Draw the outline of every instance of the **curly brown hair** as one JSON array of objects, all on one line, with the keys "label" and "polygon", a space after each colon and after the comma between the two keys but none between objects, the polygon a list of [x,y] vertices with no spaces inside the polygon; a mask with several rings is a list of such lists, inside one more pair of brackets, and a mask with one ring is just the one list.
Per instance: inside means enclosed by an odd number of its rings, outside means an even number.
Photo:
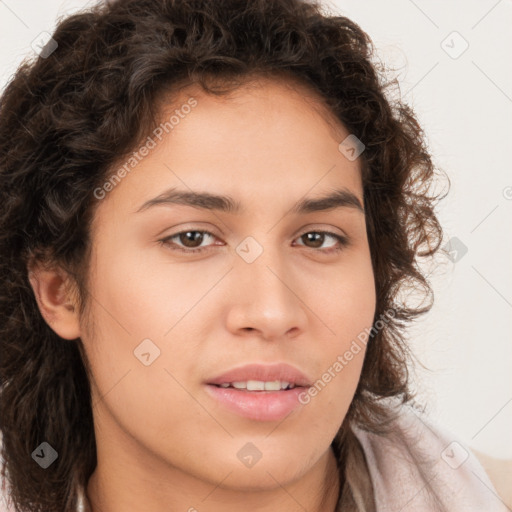
[{"label": "curly brown hair", "polygon": [[[0,392],[3,474],[9,481],[16,511],[73,511],[76,506],[76,486],[85,486],[96,465],[96,449],[87,365],[81,340],[62,340],[42,318],[26,270],[32,260],[65,269],[75,280],[82,315],[90,302],[86,287],[91,246],[90,227],[98,201],[93,191],[104,183],[121,157],[130,153],[153,128],[159,98],[187,84],[198,83],[209,94],[222,94],[237,87],[244,78],[261,75],[292,76],[320,95],[336,118],[366,146],[360,158],[367,226],[377,297],[375,320],[392,309],[393,317],[371,334],[357,391],[333,446],[343,464],[344,483],[339,496],[345,510],[372,510],[373,500],[362,452],[348,425],[353,422],[370,431],[381,432],[386,424],[386,413],[378,399],[397,396],[403,403],[412,399],[407,368],[410,354],[404,334],[408,322],[431,309],[432,288],[419,266],[419,257],[433,256],[441,245],[442,231],[435,213],[436,196],[431,193],[436,171],[414,111],[401,100],[391,100],[386,92],[397,80],[386,81],[385,66],[371,61],[375,51],[369,36],[348,18],[325,12],[319,2],[291,0],[119,0],[61,19],[52,37],[59,44],[55,52],[22,62],[0,99]],[[58,460],[45,472],[31,460],[31,452],[43,441],[60,444]],[[403,288],[413,286],[431,300],[415,307],[396,299]]]}]

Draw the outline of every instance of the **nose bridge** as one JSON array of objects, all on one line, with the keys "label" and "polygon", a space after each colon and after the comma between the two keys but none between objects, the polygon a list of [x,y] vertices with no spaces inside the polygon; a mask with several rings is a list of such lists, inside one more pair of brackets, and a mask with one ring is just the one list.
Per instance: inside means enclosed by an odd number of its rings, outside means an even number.
[{"label": "nose bridge", "polygon": [[246,282],[254,291],[265,290],[271,291],[277,299],[281,300],[286,299],[290,291],[286,285],[287,276],[290,270],[289,261],[287,265],[286,259],[290,255],[286,255],[281,247],[274,241],[271,234],[267,234],[266,236],[258,235],[258,240],[252,236],[246,237],[239,245],[236,250],[241,261],[238,261],[236,266],[242,280]]},{"label": "nose bridge", "polygon": [[242,271],[247,274],[253,296],[261,293],[265,294],[272,293],[266,296],[267,302],[288,302],[290,291],[286,283],[288,274],[283,263],[283,257],[278,255],[276,250],[272,256],[269,251]]},{"label": "nose bridge", "polygon": [[258,330],[266,337],[278,337],[297,327],[302,328],[305,317],[301,302],[295,294],[290,269],[289,255],[277,243],[271,242],[273,235],[259,237],[262,242],[253,237],[248,237],[242,241],[236,249],[238,256],[235,266],[234,278],[237,284],[236,303],[231,305],[231,327],[236,329],[245,328],[250,328]]}]

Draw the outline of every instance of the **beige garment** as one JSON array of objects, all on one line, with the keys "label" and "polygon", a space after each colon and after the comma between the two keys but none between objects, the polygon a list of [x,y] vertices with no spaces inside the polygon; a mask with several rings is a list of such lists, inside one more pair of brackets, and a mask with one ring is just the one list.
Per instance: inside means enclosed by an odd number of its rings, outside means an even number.
[{"label": "beige garment", "polygon": [[504,504],[479,461],[467,445],[444,428],[434,424],[425,414],[420,412],[410,405],[399,406],[390,399],[390,407],[400,407],[400,412],[391,435],[383,437],[354,428],[354,432],[360,441],[368,463],[378,512],[511,512]]}]

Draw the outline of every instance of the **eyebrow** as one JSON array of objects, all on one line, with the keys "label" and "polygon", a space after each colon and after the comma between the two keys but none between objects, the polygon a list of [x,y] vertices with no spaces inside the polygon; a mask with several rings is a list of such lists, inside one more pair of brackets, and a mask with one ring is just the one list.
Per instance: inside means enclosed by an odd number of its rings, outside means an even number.
[{"label": "eyebrow", "polygon": [[[158,196],[145,202],[135,213],[144,211],[151,207],[158,205],[184,205],[196,208],[229,213],[238,214],[242,213],[244,209],[240,203],[229,196],[193,191],[182,191],[171,188]],[[346,189],[337,189],[327,195],[315,198],[307,198],[299,200],[291,209],[289,213],[298,214],[303,214],[315,212],[326,211],[341,208],[354,208],[364,214],[364,208],[359,199],[355,194]]]}]

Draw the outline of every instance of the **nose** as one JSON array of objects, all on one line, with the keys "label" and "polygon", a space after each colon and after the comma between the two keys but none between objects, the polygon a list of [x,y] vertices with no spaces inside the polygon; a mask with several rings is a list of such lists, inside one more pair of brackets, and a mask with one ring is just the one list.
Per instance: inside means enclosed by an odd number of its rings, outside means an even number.
[{"label": "nose", "polygon": [[286,256],[277,250],[265,249],[259,257],[250,264],[241,258],[237,258],[234,269],[230,274],[231,284],[233,292],[228,299],[227,329],[234,334],[253,337],[257,335],[266,340],[275,340],[295,337],[305,331],[308,317],[306,313],[307,297],[303,297],[304,291],[301,287],[301,283],[308,283],[305,279],[300,280],[296,270],[291,267],[289,262],[285,261]]}]

